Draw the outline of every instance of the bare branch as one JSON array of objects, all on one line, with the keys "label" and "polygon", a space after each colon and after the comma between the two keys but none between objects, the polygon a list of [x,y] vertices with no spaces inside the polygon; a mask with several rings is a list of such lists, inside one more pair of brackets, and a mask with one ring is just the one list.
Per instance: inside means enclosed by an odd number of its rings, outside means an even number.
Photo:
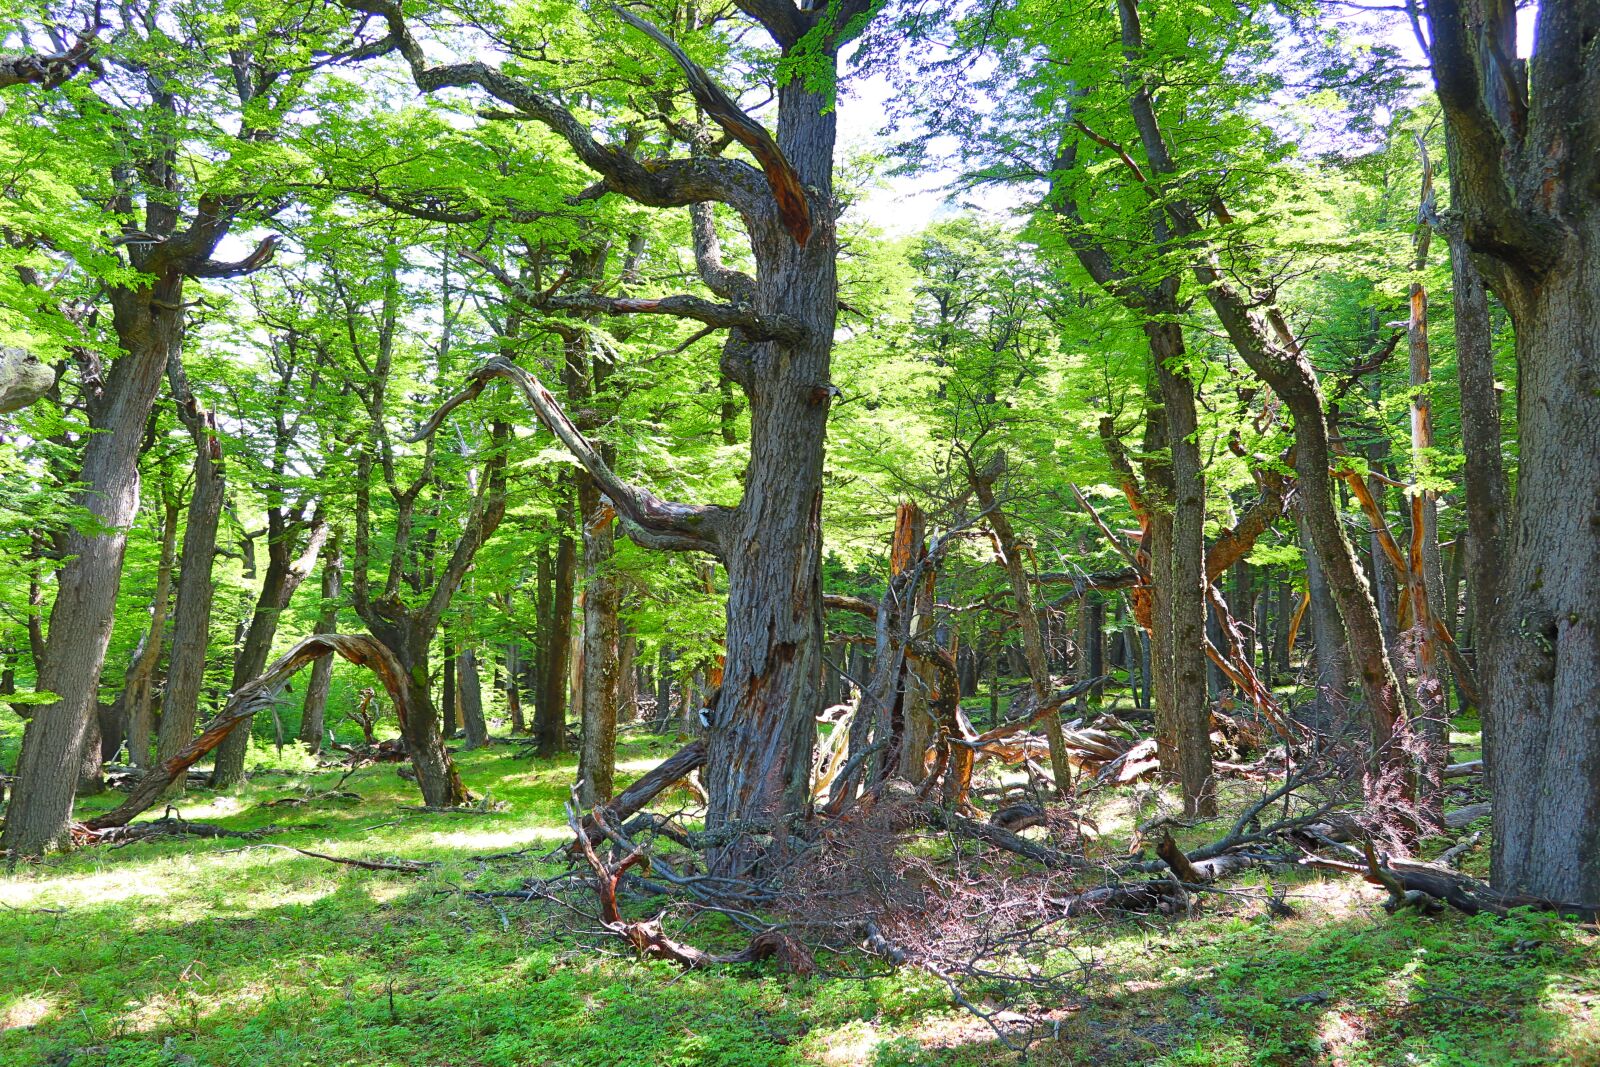
[{"label": "bare branch", "polygon": [[749,218],[763,215],[768,199],[764,181],[755,169],[738,161],[709,157],[654,161],[648,166],[633,157],[624,147],[600,142],[574,114],[552,98],[480,61],[429,66],[421,46],[405,23],[400,4],[392,0],[342,0],[352,10],[384,19],[390,33],[363,54],[376,56],[396,51],[407,61],[417,88],[430,93],[449,88],[478,88],[514,110],[517,116],[542,124],[566,141],[583,163],[604,177],[604,190],[620,193],[644,205],[673,208],[705,200],[731,203]]},{"label": "bare branch", "polygon": [[721,534],[730,510],[718,505],[690,505],[662,500],[645,489],[624,481],[609,468],[597,449],[568,418],[553,395],[530,373],[502,358],[492,359],[479,368],[466,388],[445,402],[410,440],[415,442],[432,434],[448,414],[462,404],[477,397],[494,378],[503,378],[514,385],[543,422],[590,474],[613,505],[630,536],[647,547],[684,551],[704,551],[720,556],[722,551]]}]

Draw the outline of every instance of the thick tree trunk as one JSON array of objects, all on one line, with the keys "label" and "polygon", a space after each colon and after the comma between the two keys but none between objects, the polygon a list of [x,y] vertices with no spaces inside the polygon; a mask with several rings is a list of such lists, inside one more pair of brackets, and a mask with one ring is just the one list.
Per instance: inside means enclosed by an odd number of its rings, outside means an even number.
[{"label": "thick tree trunk", "polygon": [[[820,575],[822,467],[830,392],[830,364],[837,308],[837,243],[833,207],[833,157],[837,118],[829,99],[808,90],[809,77],[790,79],[779,88],[777,145],[794,169],[810,203],[811,233],[802,245],[775,213],[748,221],[757,269],[755,300],[757,312],[789,316],[801,329],[795,340],[748,343],[735,332],[723,354],[723,370],[743,387],[750,404],[750,458],[744,492],[726,527],[724,562],[729,584],[723,690],[708,738],[708,829],[739,820],[767,821],[806,809],[819,694],[823,624]],[[723,874],[746,866],[747,850],[730,847],[709,857],[713,869]],[[834,64],[825,47],[808,52],[809,63]]]},{"label": "thick tree trunk", "polygon": [[559,541],[555,563],[546,660],[537,722],[538,754],[549,759],[565,750],[568,669],[571,645],[571,630],[575,591],[576,547],[572,537],[564,531],[568,522],[563,522],[563,532]]},{"label": "thick tree trunk", "polygon": [[[213,416],[199,408],[189,396],[178,396],[178,402],[190,409],[186,418],[196,449],[191,499],[187,510],[175,607],[173,633],[158,742],[159,759],[165,762],[186,746],[194,737],[210,644],[210,625],[215,589],[212,572],[225,483]],[[183,778],[174,781],[174,792],[182,792]]]},{"label": "thick tree trunk", "polygon": [[1600,259],[1600,226],[1591,215],[1581,254],[1528,290],[1522,303],[1510,305],[1516,330],[1519,368],[1518,421],[1521,441],[1513,535],[1489,630],[1478,639],[1492,744],[1485,757],[1494,804],[1493,872],[1496,888],[1562,900],[1600,904],[1600,511]]},{"label": "thick tree trunk", "polygon": [[488,739],[488,731],[483,708],[481,679],[475,650],[468,644],[457,653],[456,664],[457,699],[465,735],[465,748],[469,750],[481,747]]},{"label": "thick tree trunk", "polygon": [[522,657],[520,644],[511,641],[502,648],[500,659],[502,684],[506,699],[508,714],[511,721],[511,732],[516,735],[526,734],[527,728],[523,709],[521,687]]},{"label": "thick tree trunk", "polygon": [[61,841],[67,831],[79,757],[90,718],[95,713],[99,680],[110,636],[128,529],[139,501],[138,459],[146,423],[168,361],[182,347],[182,278],[173,275],[138,291],[116,290],[113,299],[115,327],[124,349],[107,374],[103,397],[89,408],[89,422],[95,432],[87,440],[76,501],[93,518],[93,524],[73,524],[64,535],[67,561],[57,576],[57,590],[36,689],[57,694],[58,701],[38,707],[26,726],[1,845],[14,856],[35,856]]}]

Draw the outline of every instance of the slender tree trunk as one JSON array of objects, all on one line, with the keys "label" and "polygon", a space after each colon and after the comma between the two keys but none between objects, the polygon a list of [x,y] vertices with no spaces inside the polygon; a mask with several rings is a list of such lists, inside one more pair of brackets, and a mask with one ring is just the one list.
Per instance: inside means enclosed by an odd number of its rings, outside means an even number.
[{"label": "slender tree trunk", "polygon": [[502,671],[501,676],[511,723],[511,732],[516,735],[526,734],[527,728],[522,704],[521,683],[521,668],[522,664],[521,645],[515,641],[502,646],[501,659]]},{"label": "slender tree trunk", "polygon": [[165,500],[161,533],[161,552],[157,573],[156,590],[152,601],[151,622],[140,651],[126,680],[123,693],[129,761],[133,767],[143,770],[149,766],[154,723],[153,718],[154,680],[165,640],[173,573],[175,568],[179,506],[176,498]]},{"label": "slender tree trunk", "polygon": [[[306,687],[299,738],[312,753],[320,753],[325,739],[326,708],[331,686],[333,656],[318,658],[314,664]],[[330,538],[324,553],[321,580],[322,610],[316,627],[319,633],[338,633],[338,606],[342,591],[342,555],[337,538]]]},{"label": "slender tree trunk", "polygon": [[458,666],[457,654],[451,641],[447,636],[442,643],[442,657],[441,674],[442,678],[441,731],[443,738],[447,741],[454,738],[458,730],[458,700],[457,696]]},{"label": "slender tree trunk", "polygon": [[1308,614],[1320,701],[1332,719],[1342,717],[1346,708],[1349,673],[1348,648],[1343,629],[1322,565],[1301,518],[1300,533],[1306,569],[1309,598]]},{"label": "slender tree trunk", "polygon": [[1510,497],[1503,459],[1500,394],[1496,384],[1492,329],[1488,296],[1483,280],[1460,238],[1449,241],[1452,270],[1457,372],[1460,397],[1460,421],[1468,537],[1470,545],[1468,579],[1471,603],[1467,626],[1476,647],[1489,631],[1486,620],[1498,600],[1511,531]]},{"label": "slender tree trunk", "polygon": [[579,801],[588,808],[612,796],[620,681],[619,620],[620,589],[609,569],[614,549],[614,523],[602,508],[599,489],[584,471],[577,474],[581,510],[584,517],[581,716],[582,732],[579,767]]},{"label": "slender tree trunk", "polygon": [[[1054,686],[1020,545],[1008,518],[998,504],[993,491],[994,480],[1005,467],[1004,453],[998,453],[987,471],[980,472],[969,466],[969,480],[1004,556],[1002,563],[1008,576],[1028,666],[1029,679],[1040,707],[1054,698]],[[1072,779],[1059,714],[1052,711],[1042,722],[1048,742],[1054,785],[1064,796],[1072,789]]]},{"label": "slender tree trunk", "polygon": [[[215,589],[212,572],[225,483],[213,417],[184,395],[179,397],[179,405],[188,405],[190,413],[186,417],[196,448],[192,493],[187,513],[175,607],[173,634],[158,742],[159,758],[166,761],[193,741],[210,644],[210,625]],[[173,792],[182,793],[183,778],[174,780]]]},{"label": "slender tree trunk", "polygon": [[1172,516],[1170,588],[1172,694],[1178,767],[1187,817],[1216,815],[1216,788],[1212,765],[1205,651],[1207,606],[1205,560],[1205,491],[1199,444],[1194,383],[1171,364],[1184,354],[1181,328],[1174,323],[1165,322],[1146,325],[1165,409],[1166,437],[1171,456]]},{"label": "slender tree trunk", "polygon": [[[319,523],[309,531],[307,544],[296,559],[298,526],[284,522],[280,516],[273,516],[269,522],[268,562],[254,610],[235,658],[230,690],[236,690],[261,674],[266,667],[276,636],[280,618],[313,566],[327,535],[327,527]],[[242,779],[249,738],[248,730],[240,729],[229,734],[216,749],[212,785],[216,789],[230,788]],[[281,724],[275,716],[275,739],[281,747]],[[331,657],[324,657],[317,666],[331,663]]]},{"label": "slender tree trunk", "polygon": [[[571,625],[575,592],[576,546],[569,533],[563,532],[560,539],[554,568],[552,602],[548,638],[548,658],[545,669],[543,695],[539,708],[538,733],[538,754],[550,759],[565,750],[567,684],[571,642]],[[570,521],[570,511],[562,524],[564,532]]]},{"label": "slender tree trunk", "polygon": [[465,735],[465,748],[469,750],[480,747],[489,739],[482,701],[481,679],[475,649],[466,644],[455,656],[457,699]]}]

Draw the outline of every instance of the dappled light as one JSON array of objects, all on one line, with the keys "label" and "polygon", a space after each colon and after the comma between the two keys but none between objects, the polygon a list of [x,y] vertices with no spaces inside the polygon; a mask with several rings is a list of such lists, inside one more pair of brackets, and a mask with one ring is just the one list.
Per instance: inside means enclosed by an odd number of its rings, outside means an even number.
[{"label": "dappled light", "polygon": [[1598,1067],[1600,1042],[1600,0],[1524,3],[1184,0],[789,0],[464,3],[458,0],[36,0],[0,14],[0,1065],[23,1067],[719,1067],[1093,1064],[1097,1067]]}]

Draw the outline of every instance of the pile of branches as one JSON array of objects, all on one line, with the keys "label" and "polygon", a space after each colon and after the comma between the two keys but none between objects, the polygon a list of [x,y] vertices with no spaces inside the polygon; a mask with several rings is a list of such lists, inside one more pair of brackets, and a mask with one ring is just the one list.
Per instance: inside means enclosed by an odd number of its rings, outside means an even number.
[{"label": "pile of branches", "polygon": [[[1134,912],[1182,917],[1196,913],[1211,893],[1256,901],[1276,915],[1288,907],[1264,890],[1226,889],[1223,880],[1253,867],[1302,863],[1290,835],[1326,824],[1351,797],[1349,782],[1327,763],[1301,763],[1268,783],[1218,839],[1185,852],[1162,824],[1151,825],[1140,843],[1153,854],[1096,855],[1072,797],[1005,803],[991,811],[940,802],[936,791],[894,777],[837,814],[820,811],[788,825],[723,827],[701,832],[684,825],[684,812],[665,816],[642,809],[704,758],[692,745],[607,806],[584,813],[574,798],[567,811],[574,837],[565,873],[479,896],[543,901],[583,918],[596,938],[623,941],[637,954],[694,969],[763,960],[795,973],[868,974],[910,966],[935,977],[1006,1046],[1020,1050],[1041,1032],[1048,1013],[1083,996],[1096,970],[1089,954],[1078,950],[1089,917]],[[702,858],[736,837],[753,840],[761,860],[735,877],[712,872]],[[698,925],[701,940],[716,926],[725,952],[691,945],[683,932]]]}]

